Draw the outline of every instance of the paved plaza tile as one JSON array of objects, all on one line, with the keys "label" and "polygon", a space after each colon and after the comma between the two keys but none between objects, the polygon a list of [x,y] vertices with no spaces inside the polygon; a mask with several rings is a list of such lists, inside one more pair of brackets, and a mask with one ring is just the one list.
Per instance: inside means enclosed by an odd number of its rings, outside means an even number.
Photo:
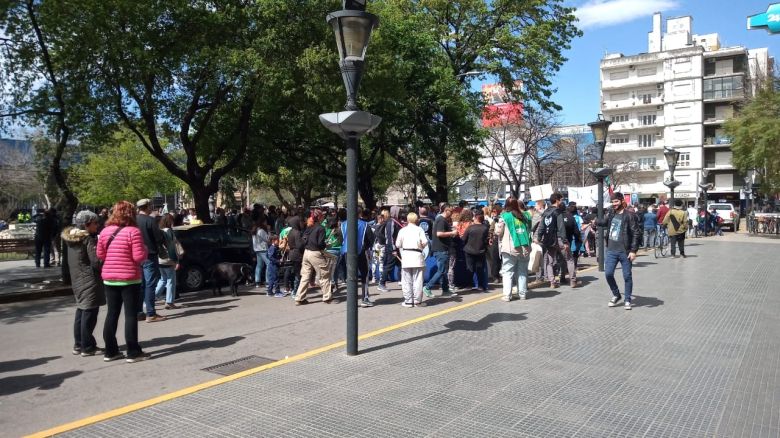
[{"label": "paved plaza tile", "polygon": [[780,437],[780,245],[699,240],[689,240],[688,259],[641,257],[634,270],[636,306],[632,311],[606,307],[610,296],[602,275],[595,271],[582,272],[583,288],[532,291],[527,301],[489,301],[361,341],[362,355],[348,358],[342,350],[330,351],[66,433],[67,437],[140,436],[152,433],[156,436],[405,437],[430,436],[453,437]]}]

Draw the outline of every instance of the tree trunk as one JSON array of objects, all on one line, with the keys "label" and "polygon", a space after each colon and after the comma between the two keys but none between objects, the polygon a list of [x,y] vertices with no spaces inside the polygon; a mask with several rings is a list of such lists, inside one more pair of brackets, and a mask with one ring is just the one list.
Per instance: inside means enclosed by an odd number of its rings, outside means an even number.
[{"label": "tree trunk", "polygon": [[191,184],[190,187],[192,191],[196,214],[197,218],[206,223],[212,223],[209,207],[209,198],[214,193],[208,189],[210,188],[197,184]]},{"label": "tree trunk", "polygon": [[373,210],[377,205],[375,193],[370,176],[360,175],[358,179],[358,191],[361,198],[362,199],[366,209]]},{"label": "tree trunk", "polygon": [[441,157],[437,156],[435,164],[436,175],[435,176],[435,195],[436,199],[430,199],[435,204],[442,202],[448,201],[449,193],[449,185],[447,179],[447,168],[446,157]]}]

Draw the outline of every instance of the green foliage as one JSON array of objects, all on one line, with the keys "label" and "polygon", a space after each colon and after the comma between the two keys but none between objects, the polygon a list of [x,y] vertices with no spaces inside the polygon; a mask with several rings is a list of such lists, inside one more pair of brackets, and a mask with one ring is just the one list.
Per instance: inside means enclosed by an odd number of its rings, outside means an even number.
[{"label": "green foliage", "polygon": [[169,194],[182,188],[182,182],[168,172],[162,164],[147,152],[135,136],[126,131],[115,134],[112,139],[96,147],[94,151],[86,154],[83,161],[70,169],[70,176],[76,193],[83,204],[94,205],[111,205],[120,200],[129,200],[134,203],[138,199],[152,197],[158,193]]},{"label": "green foliage", "polygon": [[727,121],[724,127],[726,134],[732,138],[732,164],[743,173],[754,169],[761,177],[761,191],[766,194],[780,192],[780,135],[780,93],[774,84],[762,88],[757,94],[739,113],[736,117]]}]

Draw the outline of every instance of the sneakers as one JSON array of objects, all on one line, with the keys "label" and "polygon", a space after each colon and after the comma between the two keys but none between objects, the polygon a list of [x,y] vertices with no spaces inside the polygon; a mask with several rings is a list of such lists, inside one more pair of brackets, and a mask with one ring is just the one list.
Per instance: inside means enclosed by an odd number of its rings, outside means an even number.
[{"label": "sneakers", "polygon": [[618,306],[619,301],[622,299],[622,296],[620,295],[616,296],[612,296],[614,297],[609,301],[608,306],[609,307],[614,307]]},{"label": "sneakers", "polygon": [[554,289],[559,288],[559,283],[555,282],[550,282],[550,287]]},{"label": "sneakers", "polygon": [[361,307],[366,308],[371,307],[375,306],[373,305],[375,304],[368,299],[363,299],[365,300],[361,300],[358,302],[358,306]]},{"label": "sneakers", "polygon": [[442,297],[457,297],[458,295],[458,293],[453,291],[447,291],[449,292],[444,292],[442,293]]},{"label": "sneakers", "polygon": [[156,315],[148,316],[144,320],[148,323],[158,322],[166,320],[166,317],[158,314],[154,314]]},{"label": "sneakers", "polygon": [[298,306],[305,305],[309,303],[307,299],[302,299],[304,300],[297,300],[295,301],[295,305]]},{"label": "sneakers", "polygon": [[111,362],[117,360],[124,359],[125,357],[122,353],[118,353],[116,354],[111,356],[107,356],[107,355],[103,357],[104,362]]},{"label": "sneakers", "polygon": [[576,288],[580,286],[581,286],[582,283],[581,282],[576,280],[572,280],[570,283],[570,287],[572,288]]},{"label": "sneakers", "polygon": [[423,287],[423,292],[426,297],[431,298],[434,296],[431,290],[431,289],[426,286]]},{"label": "sneakers", "polygon": [[403,302],[401,305],[406,308],[410,308],[414,307],[413,303],[407,302]]},{"label": "sneakers", "polygon": [[133,357],[128,357],[126,360],[127,363],[134,363],[143,361],[147,360],[152,356],[148,353],[141,353],[137,356]]},{"label": "sneakers", "polygon": [[98,354],[105,354],[105,349],[98,347],[97,347],[93,349],[93,350],[81,352],[81,357],[85,357],[94,356]]},{"label": "sneakers", "polygon": [[524,294],[522,295],[518,295],[518,299],[521,300],[526,300],[526,295]]},{"label": "sneakers", "polygon": [[276,298],[283,298],[288,296],[290,294],[287,292],[278,291],[280,292],[276,292],[273,296]]},{"label": "sneakers", "polygon": [[502,295],[501,300],[505,302],[509,302],[511,301],[511,297],[509,296],[503,296]]},{"label": "sneakers", "polygon": [[624,304],[624,309],[627,310],[631,310],[633,306],[631,302],[630,301],[626,301]]},{"label": "sneakers", "polygon": [[72,354],[74,355],[78,355],[81,354],[81,348],[77,346],[74,346],[72,350]]},{"label": "sneakers", "polygon": [[171,310],[180,309],[181,307],[182,306],[178,306],[172,303],[170,304],[166,304],[164,308],[167,310]]},{"label": "sneakers", "polygon": [[377,290],[381,292],[387,292],[390,290],[385,286],[387,285],[380,284],[377,286]]}]

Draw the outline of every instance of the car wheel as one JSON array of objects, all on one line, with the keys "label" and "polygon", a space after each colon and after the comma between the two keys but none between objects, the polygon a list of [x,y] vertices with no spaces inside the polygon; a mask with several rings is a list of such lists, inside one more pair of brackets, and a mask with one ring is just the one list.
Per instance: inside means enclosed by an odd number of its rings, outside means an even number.
[{"label": "car wheel", "polygon": [[202,289],[205,285],[206,279],[205,271],[201,267],[197,266],[188,266],[185,270],[183,274],[183,281],[186,291],[194,291]]}]

